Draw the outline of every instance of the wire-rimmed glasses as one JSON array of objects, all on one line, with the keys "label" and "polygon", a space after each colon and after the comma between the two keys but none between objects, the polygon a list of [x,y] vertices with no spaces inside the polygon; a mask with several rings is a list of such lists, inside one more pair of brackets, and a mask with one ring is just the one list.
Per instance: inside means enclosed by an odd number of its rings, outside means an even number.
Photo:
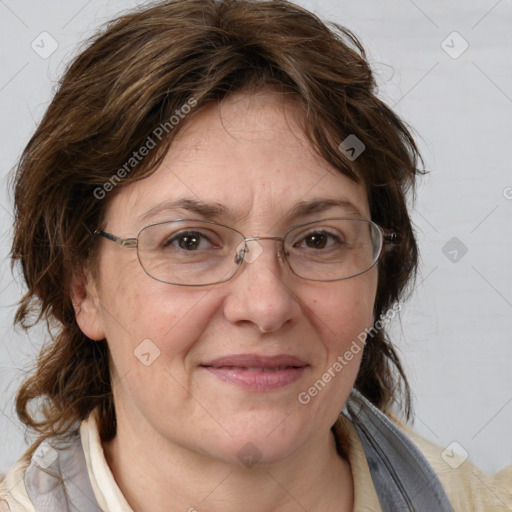
[{"label": "wire-rimmed glasses", "polygon": [[382,253],[384,243],[397,241],[396,233],[387,233],[374,222],[360,219],[328,218],[293,226],[283,236],[249,237],[232,228],[209,220],[179,219],[154,223],[142,228],[135,238],[122,238],[98,229],[93,235],[103,237],[124,248],[136,248],[139,261],[145,272],[155,280],[170,284],[186,286],[201,286],[217,284],[232,279],[244,262],[251,263],[264,251],[259,240],[274,240],[281,243],[277,254],[281,261],[285,261],[293,273],[304,279],[316,281],[337,281],[355,277],[366,272],[374,266]]}]

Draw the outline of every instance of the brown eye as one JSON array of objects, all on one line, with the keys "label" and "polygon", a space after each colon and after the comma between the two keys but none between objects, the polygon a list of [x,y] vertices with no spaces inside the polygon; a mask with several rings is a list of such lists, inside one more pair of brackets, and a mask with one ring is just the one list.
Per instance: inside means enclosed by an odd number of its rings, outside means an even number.
[{"label": "brown eye", "polygon": [[178,246],[183,249],[191,250],[193,249],[197,249],[200,243],[199,237],[195,236],[181,236],[178,240]]},{"label": "brown eye", "polygon": [[342,244],[341,240],[335,234],[324,231],[315,231],[307,234],[300,239],[294,246],[300,249],[313,249],[318,250],[325,249],[329,249],[333,248],[333,246]]},{"label": "brown eye", "polygon": [[312,234],[314,235],[309,235],[305,240],[308,247],[313,248],[323,248],[326,246],[327,242],[327,236],[324,234]]},{"label": "brown eye", "polygon": [[214,245],[205,234],[199,232],[189,231],[182,231],[166,239],[163,245],[165,248],[169,247],[175,249],[179,249],[190,252],[198,250],[203,250],[212,248]]}]

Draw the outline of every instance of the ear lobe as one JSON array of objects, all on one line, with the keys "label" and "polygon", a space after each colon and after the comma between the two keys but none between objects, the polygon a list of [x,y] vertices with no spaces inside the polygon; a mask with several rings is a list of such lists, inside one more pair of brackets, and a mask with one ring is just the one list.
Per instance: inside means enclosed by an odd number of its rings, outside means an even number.
[{"label": "ear lobe", "polygon": [[95,282],[89,273],[81,273],[73,277],[71,289],[71,298],[77,323],[83,333],[88,337],[94,340],[101,340],[105,338],[105,334],[101,322],[100,306]]}]

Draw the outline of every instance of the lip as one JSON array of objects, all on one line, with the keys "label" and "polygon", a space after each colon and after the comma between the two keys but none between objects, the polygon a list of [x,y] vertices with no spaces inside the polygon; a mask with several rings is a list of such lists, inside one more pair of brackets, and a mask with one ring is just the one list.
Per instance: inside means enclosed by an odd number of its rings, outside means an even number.
[{"label": "lip", "polygon": [[287,355],[265,356],[250,354],[240,354],[223,357],[201,364],[202,367],[221,380],[247,389],[264,391],[278,389],[298,380],[304,373],[309,366],[306,362],[295,356]]}]

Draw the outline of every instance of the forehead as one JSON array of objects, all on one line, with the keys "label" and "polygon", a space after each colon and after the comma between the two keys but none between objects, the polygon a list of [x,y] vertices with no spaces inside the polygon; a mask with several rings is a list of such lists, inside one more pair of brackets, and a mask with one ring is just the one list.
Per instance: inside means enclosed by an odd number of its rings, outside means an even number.
[{"label": "forehead", "polygon": [[314,152],[301,129],[302,113],[295,102],[282,96],[269,93],[253,95],[234,94],[219,104],[210,104],[192,118],[177,135],[161,165],[150,177],[124,187],[112,200],[107,213],[107,223],[128,230],[139,229],[151,222],[193,215],[226,222],[245,222],[258,226],[273,226],[290,221],[293,217],[318,214],[324,212],[338,216],[370,218],[365,186],[354,182],[332,167]]}]

